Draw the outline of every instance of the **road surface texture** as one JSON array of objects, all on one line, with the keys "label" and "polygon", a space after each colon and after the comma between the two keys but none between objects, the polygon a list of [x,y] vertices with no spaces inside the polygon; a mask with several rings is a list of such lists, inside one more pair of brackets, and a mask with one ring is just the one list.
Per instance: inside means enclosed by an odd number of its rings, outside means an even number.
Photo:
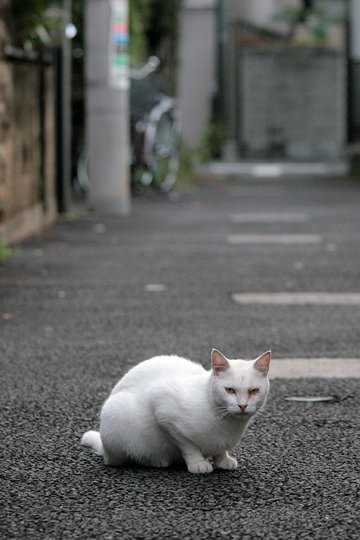
[{"label": "road surface texture", "polygon": [[[205,180],[187,193],[170,199],[149,193],[135,200],[130,218],[92,216],[77,220],[64,220],[41,235],[23,243],[17,254],[0,265],[1,459],[1,492],[0,537],[6,539],[184,539],[198,540],[359,539],[360,516],[360,397],[358,371],[360,360],[360,279],[360,183],[347,179],[293,178]],[[100,406],[117,380],[133,364],[157,354],[179,354],[208,365],[212,346],[232,357],[253,358],[269,348],[278,364],[267,406],[250,426],[240,446],[234,452],[240,464],[235,472],[216,471],[209,475],[192,475],[184,469],[109,468],[79,442],[83,432],[97,427]],[[289,396],[336,396],[335,401],[312,403],[286,401]],[[337,377],[333,378],[327,363],[321,364],[321,358],[336,359]],[[287,378],[291,358],[304,375]],[[302,358],[317,366],[315,378],[301,366]]]}]

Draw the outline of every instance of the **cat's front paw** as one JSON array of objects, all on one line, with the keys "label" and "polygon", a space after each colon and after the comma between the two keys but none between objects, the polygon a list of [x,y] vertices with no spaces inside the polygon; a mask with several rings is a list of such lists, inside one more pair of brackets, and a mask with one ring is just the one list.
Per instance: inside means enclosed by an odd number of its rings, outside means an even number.
[{"label": "cat's front paw", "polygon": [[210,473],[214,470],[213,469],[212,465],[206,460],[202,460],[204,461],[200,461],[188,464],[188,471],[192,473],[199,474],[205,474]]},{"label": "cat's front paw", "polygon": [[235,470],[237,467],[237,460],[230,456],[226,455],[214,459],[215,465],[217,468],[227,470]]}]

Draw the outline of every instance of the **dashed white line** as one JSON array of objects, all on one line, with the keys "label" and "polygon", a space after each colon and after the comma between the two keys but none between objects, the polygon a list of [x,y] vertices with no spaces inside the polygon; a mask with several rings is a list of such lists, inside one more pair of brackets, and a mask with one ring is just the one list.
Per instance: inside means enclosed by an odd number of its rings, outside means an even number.
[{"label": "dashed white line", "polygon": [[226,242],[229,244],[285,244],[289,245],[296,244],[318,244],[322,242],[322,236],[317,234],[231,234],[226,236]]},{"label": "dashed white line", "polygon": [[258,304],[281,305],[360,305],[360,293],[337,293],[315,292],[300,293],[282,292],[280,293],[232,293],[232,299],[239,304]]},{"label": "dashed white line", "polygon": [[309,215],[305,213],[287,213],[282,212],[278,213],[235,213],[230,215],[230,221],[234,223],[300,223],[308,221]]},{"label": "dashed white line", "polygon": [[324,378],[341,378],[360,377],[360,358],[318,358],[294,358],[272,359],[269,374],[270,378],[305,378],[309,377],[313,378],[317,377]]}]

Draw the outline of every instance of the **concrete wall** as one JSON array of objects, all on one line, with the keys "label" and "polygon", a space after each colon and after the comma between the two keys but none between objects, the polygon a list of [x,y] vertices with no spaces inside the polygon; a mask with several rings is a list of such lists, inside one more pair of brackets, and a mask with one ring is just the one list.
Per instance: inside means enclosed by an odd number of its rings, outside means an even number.
[{"label": "concrete wall", "polygon": [[243,49],[240,55],[239,84],[241,99],[239,121],[239,142],[246,157],[272,157],[296,159],[335,159],[342,156],[346,141],[346,63],[343,54],[333,51],[302,49],[261,49]]},{"label": "concrete wall", "polygon": [[216,28],[216,0],[190,0],[183,2],[180,17],[180,35],[178,89],[178,99],[183,115],[183,138],[186,144],[192,147],[196,146],[201,136],[211,119],[211,106],[214,88],[215,74]]}]

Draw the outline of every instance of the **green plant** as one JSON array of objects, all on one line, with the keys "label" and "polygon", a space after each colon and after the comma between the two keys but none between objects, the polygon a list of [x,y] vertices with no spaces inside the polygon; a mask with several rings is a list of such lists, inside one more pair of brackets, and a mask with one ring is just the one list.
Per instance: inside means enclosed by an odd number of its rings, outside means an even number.
[{"label": "green plant", "polygon": [[199,142],[198,150],[198,154],[200,162],[205,163],[213,159],[217,159],[221,157],[223,146],[225,142],[226,136],[226,128],[223,124],[213,123],[208,126],[205,130]]},{"label": "green plant", "polygon": [[129,0],[129,16],[130,38],[130,54],[131,64],[135,66],[146,61],[147,56],[149,56],[149,46],[146,34],[150,17],[150,8],[151,0]]},{"label": "green plant", "polygon": [[15,45],[29,49],[42,49],[50,47],[56,43],[64,27],[63,21],[61,19],[60,3],[53,0],[17,0],[12,0],[11,5],[11,14],[14,22],[13,35],[13,41]]},{"label": "green plant", "polygon": [[360,181],[360,154],[358,153],[354,153],[354,154],[355,155],[351,156],[350,165],[350,176],[358,181]]},{"label": "green plant", "polygon": [[161,62],[161,68],[164,90],[170,94],[174,93],[176,77],[177,61],[176,62],[178,39],[178,23],[180,0],[129,0],[130,45],[130,64],[135,67],[145,62],[148,56],[155,55],[159,57]]},{"label": "green plant", "polygon": [[295,7],[289,6],[279,11],[274,15],[273,19],[279,21],[288,23],[289,27],[289,37],[292,38],[298,25],[304,26],[308,31],[308,36],[307,45],[322,45],[328,38],[329,34],[329,30],[332,24],[340,23],[344,23],[344,16],[333,16],[325,9],[320,7],[307,5],[305,4],[299,7]]},{"label": "green plant", "polygon": [[180,0],[151,0],[149,18],[147,28],[147,38],[150,52],[160,58],[161,62],[161,70],[163,82],[163,90],[171,95],[176,94],[176,80],[178,64],[177,52],[178,48],[179,30],[179,22]]},{"label": "green plant", "polygon": [[176,189],[182,191],[186,189],[193,181],[196,175],[196,153],[188,147],[182,142],[180,148],[179,169],[177,177],[176,185]]},{"label": "green plant", "polygon": [[13,254],[14,250],[11,248],[9,248],[5,240],[1,234],[0,235],[0,262],[2,262],[7,258]]},{"label": "green plant", "polygon": [[288,23],[293,24],[301,23],[305,22],[312,17],[320,17],[324,19],[326,18],[326,13],[323,9],[315,7],[300,7],[288,6],[275,13],[273,20],[288,22]]}]

